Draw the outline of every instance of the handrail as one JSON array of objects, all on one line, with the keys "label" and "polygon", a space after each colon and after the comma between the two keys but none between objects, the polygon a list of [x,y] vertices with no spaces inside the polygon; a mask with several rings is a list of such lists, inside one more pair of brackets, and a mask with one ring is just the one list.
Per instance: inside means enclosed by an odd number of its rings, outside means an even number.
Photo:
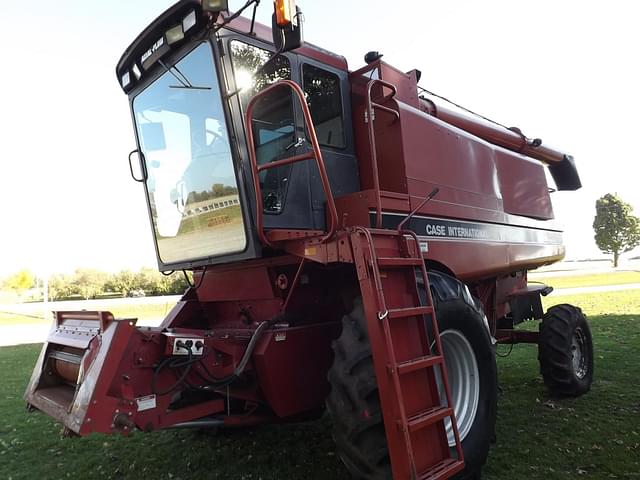
[{"label": "handrail", "polygon": [[[275,248],[274,244],[268,239],[264,230],[263,213],[263,203],[259,179],[259,173],[264,170],[307,160],[315,159],[320,174],[323,190],[329,211],[330,228],[319,242],[324,243],[334,236],[338,226],[338,216],[328,177],[311,115],[302,90],[294,81],[282,79],[267,87],[252,97],[248,104],[245,116],[247,128],[248,150],[252,169],[254,188],[256,199],[256,225],[259,238],[267,246]],[[257,100],[273,90],[286,87],[291,88],[296,95],[301,105],[305,122],[313,151],[284,159],[262,165],[258,165],[254,140],[252,116]]]},{"label": "handrail", "polygon": [[392,113],[398,121],[400,117],[399,112],[373,101],[371,97],[371,92],[374,85],[379,84],[392,90],[392,93],[381,100],[386,101],[392,99],[398,93],[394,84],[378,79],[368,81],[365,100],[366,118],[368,123],[369,143],[371,152],[372,174],[376,199],[376,221],[375,228],[382,228],[382,208],[381,193],[379,181],[378,166],[375,139],[375,132],[373,122],[375,117],[374,113],[374,109],[379,109],[388,113]]}]

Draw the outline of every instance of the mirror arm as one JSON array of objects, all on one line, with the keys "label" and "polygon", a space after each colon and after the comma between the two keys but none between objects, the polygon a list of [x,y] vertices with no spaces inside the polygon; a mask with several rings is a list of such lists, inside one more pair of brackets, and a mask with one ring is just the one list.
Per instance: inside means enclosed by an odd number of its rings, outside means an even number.
[{"label": "mirror arm", "polygon": [[260,0],[255,0],[252,16],[249,34],[249,36],[255,36],[254,30],[256,15],[260,2]]}]

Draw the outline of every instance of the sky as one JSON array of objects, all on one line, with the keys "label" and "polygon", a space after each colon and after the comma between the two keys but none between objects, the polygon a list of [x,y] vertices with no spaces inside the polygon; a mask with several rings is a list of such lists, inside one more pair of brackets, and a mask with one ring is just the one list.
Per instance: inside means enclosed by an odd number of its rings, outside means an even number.
[{"label": "sky", "polygon": [[[379,50],[387,62],[405,71],[418,67],[423,73],[421,85],[502,123],[519,127],[528,137],[536,137],[575,156],[584,187],[579,191],[553,193],[556,217],[564,224],[568,259],[599,257],[592,229],[596,198],[614,191],[640,211],[640,156],[635,142],[640,106],[640,68],[636,57],[640,38],[636,2],[613,0],[607,2],[567,1],[381,1],[297,0],[305,15],[305,40],[347,57],[351,70],[361,67],[366,51]],[[142,29],[174,2],[163,0],[112,0],[108,2],[62,0],[55,2],[0,2],[2,61],[0,75],[0,276],[26,267],[39,274],[72,270],[79,266],[114,270],[157,265],[142,187],[129,177],[127,154],[136,147],[128,102],[113,73],[120,55]],[[272,11],[271,1],[262,1],[257,18],[267,24]],[[231,9],[237,9],[243,1],[230,0]]]}]

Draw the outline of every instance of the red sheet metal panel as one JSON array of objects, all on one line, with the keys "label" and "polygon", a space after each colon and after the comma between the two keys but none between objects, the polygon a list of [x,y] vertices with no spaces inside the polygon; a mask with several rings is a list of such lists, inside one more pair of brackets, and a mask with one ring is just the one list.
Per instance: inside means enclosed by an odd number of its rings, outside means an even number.
[{"label": "red sheet metal panel", "polygon": [[495,150],[495,157],[503,203],[504,211],[508,213],[546,220],[554,218],[548,186],[546,180],[544,165],[537,161],[502,150]]},{"label": "red sheet metal panel", "polygon": [[261,388],[269,405],[279,417],[285,417],[320,407],[329,391],[327,373],[332,361],[332,355],[330,346],[331,340],[338,335],[340,328],[338,323],[332,322],[307,327],[285,328],[266,334],[256,349],[253,359]]}]

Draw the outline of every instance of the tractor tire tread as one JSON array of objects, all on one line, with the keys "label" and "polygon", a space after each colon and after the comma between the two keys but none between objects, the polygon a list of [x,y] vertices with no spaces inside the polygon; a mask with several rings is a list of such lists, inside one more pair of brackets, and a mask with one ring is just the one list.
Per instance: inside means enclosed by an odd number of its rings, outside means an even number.
[{"label": "tractor tire tread", "polygon": [[[593,350],[591,333],[585,317],[580,308],[567,304],[560,304],[550,308],[544,316],[539,328],[539,344],[538,357],[544,382],[552,395],[575,397],[588,392],[591,386],[593,374]],[[577,327],[583,331],[586,340],[587,372],[583,378],[577,378],[574,371],[571,349],[571,341]]]},{"label": "tractor tire tread", "polygon": [[[326,401],[327,409],[333,421],[333,436],[341,459],[354,479],[387,480],[392,479],[392,474],[370,345],[367,333],[367,326],[361,297],[353,300],[353,310],[342,318],[342,334],[332,344],[335,355],[333,364],[328,373],[331,390]],[[485,374],[489,384],[482,425],[473,436],[473,443],[465,453],[466,467],[464,471],[455,476],[455,480],[469,480],[478,478],[481,467],[485,463],[494,433],[497,404],[497,375],[494,352],[490,342],[490,335],[483,326],[475,331],[484,346],[477,360],[485,365]],[[485,318],[480,302],[473,298],[466,287],[453,277],[436,272],[430,273],[429,277],[432,288],[432,295],[438,316],[453,318],[461,315],[469,321],[476,321],[480,326]]]}]

